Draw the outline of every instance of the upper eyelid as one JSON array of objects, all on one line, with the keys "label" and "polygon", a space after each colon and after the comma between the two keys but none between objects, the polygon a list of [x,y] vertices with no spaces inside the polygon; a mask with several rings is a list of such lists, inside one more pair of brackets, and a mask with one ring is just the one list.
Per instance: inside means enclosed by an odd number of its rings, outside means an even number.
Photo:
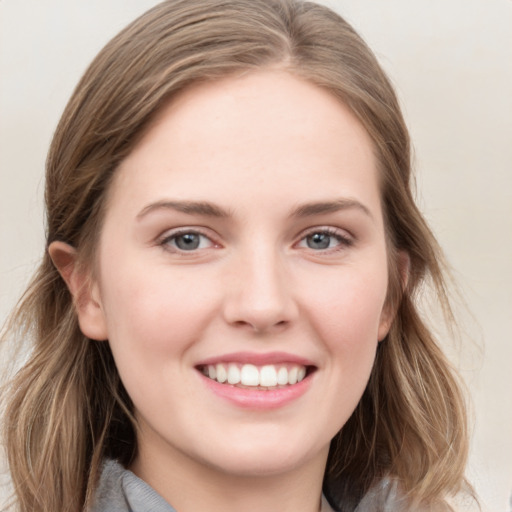
[{"label": "upper eyelid", "polygon": [[214,245],[220,245],[217,238],[208,229],[196,226],[188,226],[184,227],[180,227],[169,229],[165,231],[155,239],[158,245],[162,245],[169,240],[173,239],[182,235],[191,233],[203,236],[209,240]]},{"label": "upper eyelid", "polygon": [[[355,237],[345,229],[339,228],[332,226],[315,226],[317,227],[308,228],[299,235],[293,245],[294,248],[311,251],[316,254],[332,255],[348,249],[354,246],[355,242]],[[308,236],[315,234],[316,233],[326,233],[330,237],[338,239],[338,243],[333,247],[322,249],[316,249],[308,248],[299,245],[304,242]]]},{"label": "upper eyelid", "polygon": [[354,235],[348,230],[346,229],[333,226],[325,225],[319,225],[321,226],[316,226],[304,229],[298,236],[299,241],[300,240],[305,237],[311,234],[319,232],[323,232],[328,233],[332,235],[337,235],[343,238],[347,238],[354,239]]},{"label": "upper eyelid", "polygon": [[212,238],[213,236],[210,229],[198,226],[182,226],[184,227],[179,227],[167,229],[160,234],[157,239],[163,239],[170,238],[184,234],[190,233],[199,234],[204,236],[208,238]]}]

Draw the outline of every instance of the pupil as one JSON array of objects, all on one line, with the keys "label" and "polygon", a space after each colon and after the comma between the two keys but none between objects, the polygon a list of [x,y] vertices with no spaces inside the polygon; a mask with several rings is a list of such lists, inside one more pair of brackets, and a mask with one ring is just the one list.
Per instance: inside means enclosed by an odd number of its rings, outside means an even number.
[{"label": "pupil", "polygon": [[192,233],[184,234],[176,238],[176,244],[179,249],[184,250],[193,250],[198,248],[200,241],[199,235]]},{"label": "pupil", "polygon": [[330,241],[330,235],[323,233],[315,233],[307,237],[307,243],[309,248],[318,249],[325,249],[329,247]]}]

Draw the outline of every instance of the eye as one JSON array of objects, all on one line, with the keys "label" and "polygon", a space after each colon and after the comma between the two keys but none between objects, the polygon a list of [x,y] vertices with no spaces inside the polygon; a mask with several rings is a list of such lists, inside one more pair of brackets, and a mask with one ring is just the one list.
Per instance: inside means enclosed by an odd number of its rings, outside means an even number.
[{"label": "eye", "polygon": [[353,244],[353,240],[338,230],[331,228],[322,228],[310,232],[300,240],[298,246],[314,250],[315,251],[324,251],[343,247],[347,247]]},{"label": "eye", "polygon": [[175,232],[163,238],[160,244],[167,249],[178,251],[182,251],[189,252],[212,247],[216,244],[211,239],[198,231],[190,230]]}]

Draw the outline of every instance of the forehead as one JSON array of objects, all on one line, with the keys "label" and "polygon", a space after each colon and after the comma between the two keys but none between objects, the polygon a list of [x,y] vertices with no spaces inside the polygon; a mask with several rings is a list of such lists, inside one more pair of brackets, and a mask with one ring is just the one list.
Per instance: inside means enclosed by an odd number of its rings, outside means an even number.
[{"label": "forehead", "polygon": [[301,193],[316,194],[311,185],[314,180],[319,195],[325,195],[338,179],[341,188],[363,191],[374,199],[378,193],[376,161],[371,140],[364,128],[351,111],[331,93],[284,71],[263,71],[239,77],[229,77],[218,81],[191,86],[170,101],[156,116],[151,126],[131,153],[120,166],[114,184],[114,193],[130,193],[154,195],[166,190],[173,195],[182,195],[192,191],[203,199],[211,200],[210,194],[224,191],[231,193],[258,186],[266,186],[269,194]]},{"label": "forehead", "polygon": [[[350,109],[329,91],[283,70],[263,70],[204,83],[194,84],[175,96],[156,116],[150,128],[142,139],[140,146],[148,142],[160,128],[174,126],[173,141],[177,144],[207,143],[217,144],[228,143],[229,135],[245,136],[247,140],[258,139],[263,143],[266,135],[278,144],[284,139],[288,141],[325,138],[326,145],[330,142],[325,135],[332,133],[350,139],[355,150],[366,150],[373,146],[370,137]],[[325,147],[331,151],[336,148]],[[234,131],[230,135],[229,128]]]}]

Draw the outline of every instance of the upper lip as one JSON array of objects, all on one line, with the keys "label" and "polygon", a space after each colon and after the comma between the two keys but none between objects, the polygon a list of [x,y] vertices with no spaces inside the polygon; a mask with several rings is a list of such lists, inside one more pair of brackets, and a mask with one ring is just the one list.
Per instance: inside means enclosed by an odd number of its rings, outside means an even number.
[{"label": "upper lip", "polygon": [[284,352],[271,352],[265,353],[243,352],[234,352],[208,358],[199,362],[196,366],[200,366],[213,365],[223,363],[229,363],[252,364],[256,366],[260,366],[274,364],[286,364],[284,363],[308,366],[315,366],[313,362],[306,358],[297,355]]}]

